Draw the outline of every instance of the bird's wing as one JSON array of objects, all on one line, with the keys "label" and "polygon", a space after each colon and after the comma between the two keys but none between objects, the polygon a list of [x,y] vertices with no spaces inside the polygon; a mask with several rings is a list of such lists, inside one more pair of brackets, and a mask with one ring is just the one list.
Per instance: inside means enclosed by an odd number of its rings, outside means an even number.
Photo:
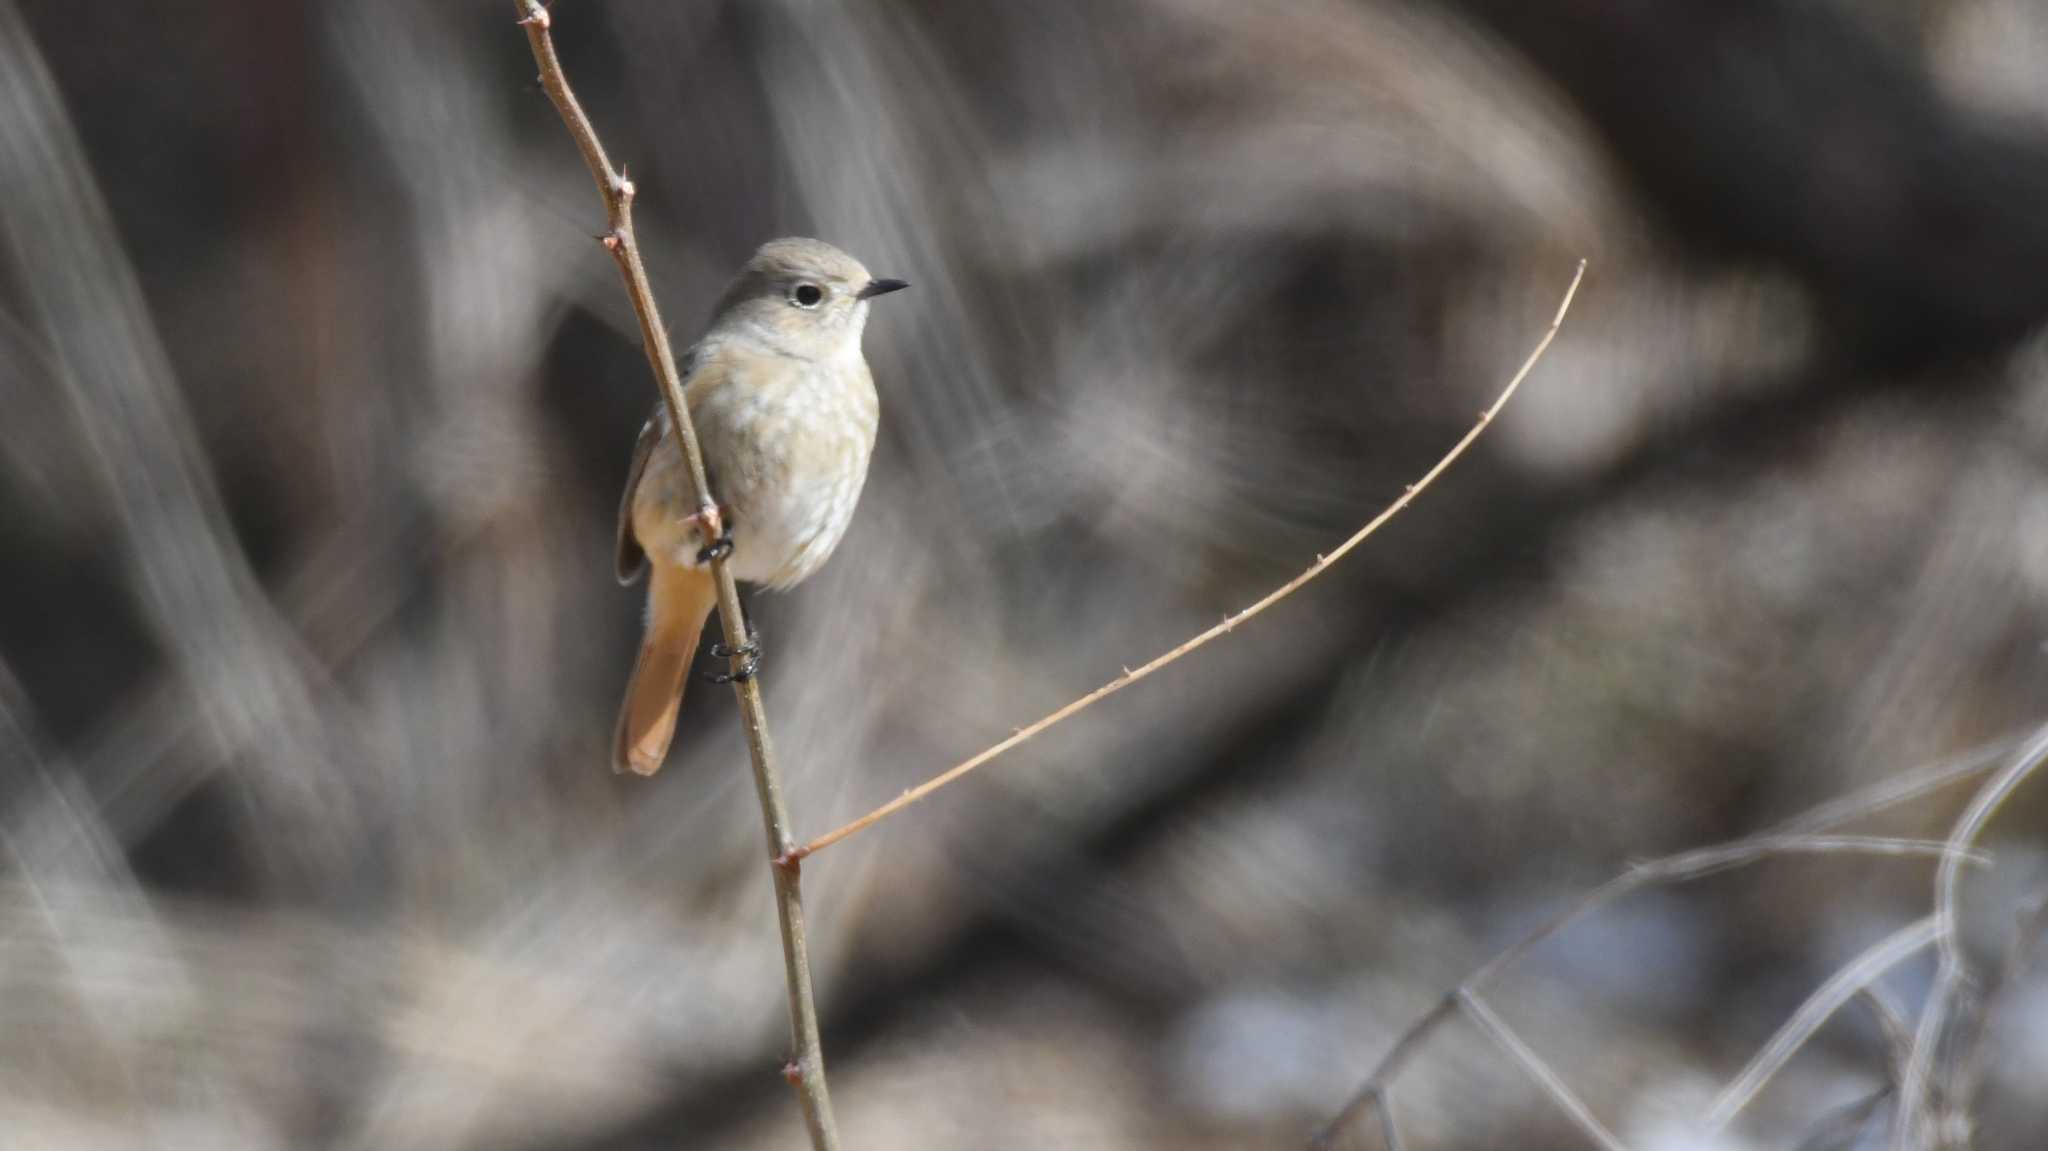
[{"label": "bird's wing", "polygon": [[[619,507],[616,537],[615,573],[621,584],[631,584],[646,567],[646,553],[634,533],[632,511],[638,487],[654,450],[669,433],[670,421],[665,402],[658,399],[650,416],[637,436]],[[698,368],[708,362],[697,345],[691,345],[680,358],[677,368],[688,396]],[[688,397],[694,409],[695,397]]]},{"label": "bird's wing", "polygon": [[618,511],[615,558],[615,574],[621,584],[629,584],[636,580],[646,566],[646,555],[634,532],[633,523],[633,507],[638,487],[651,455],[666,433],[668,421],[662,406],[658,403],[656,409],[643,426],[637,437]]}]

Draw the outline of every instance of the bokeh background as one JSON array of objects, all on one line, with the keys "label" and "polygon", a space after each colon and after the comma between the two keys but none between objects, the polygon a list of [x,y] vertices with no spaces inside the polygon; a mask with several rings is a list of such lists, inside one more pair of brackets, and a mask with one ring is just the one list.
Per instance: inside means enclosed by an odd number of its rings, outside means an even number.
[{"label": "bokeh background", "polygon": [[[2048,710],[2048,8],[2033,0],[846,0],[559,0],[554,21],[570,75],[638,187],[641,235],[668,318],[687,342],[729,271],[765,237],[815,233],[917,286],[877,307],[867,338],[885,429],[855,531],[823,574],[791,595],[758,597],[769,704],[800,831],[822,832],[1254,599],[1364,522],[1462,433],[1540,333],[1581,255],[1593,271],[1548,361],[1472,456],[1359,555],[1255,624],[901,817],[811,860],[805,873],[832,1081],[849,1148],[1297,1148],[1412,1019],[1479,962],[1630,861],[1759,830],[1827,798],[2028,731]],[[676,759],[653,782],[612,776],[605,751],[641,608],[610,576],[614,501],[652,391],[591,187],[501,0],[95,4],[0,1],[0,1146],[28,1148],[789,1148],[803,1137],[784,1084],[784,1001],[760,826],[728,693],[693,691]],[[1816,1127],[1830,1109],[1884,1087],[1887,1048],[1869,1012],[1847,1011],[1726,1134],[1699,1130],[1699,1109],[1820,980],[1930,905],[1927,862],[1805,856],[1625,900],[1530,955],[1491,1001],[1638,1151],[1878,1146],[1885,1132]],[[1450,1026],[1403,1077],[1395,1100],[1407,1147],[1569,1148],[1582,1137],[1475,1031]],[[2048,1125],[2048,978],[2017,980],[1991,1019],[1971,1146],[2037,1148]],[[2048,785],[2000,816],[1966,900],[1969,952],[1991,968],[2048,872]],[[1970,794],[1957,787],[1865,828],[1940,837]],[[1927,991],[1925,961],[1882,985],[1907,1014]]]}]

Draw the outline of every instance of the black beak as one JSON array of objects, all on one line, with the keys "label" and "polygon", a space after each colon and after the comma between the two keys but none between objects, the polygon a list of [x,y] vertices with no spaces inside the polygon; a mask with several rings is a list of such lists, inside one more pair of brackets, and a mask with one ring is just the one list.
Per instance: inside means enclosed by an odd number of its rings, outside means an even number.
[{"label": "black beak", "polygon": [[871,280],[857,292],[857,298],[863,300],[908,288],[910,285],[907,281],[883,278]]}]

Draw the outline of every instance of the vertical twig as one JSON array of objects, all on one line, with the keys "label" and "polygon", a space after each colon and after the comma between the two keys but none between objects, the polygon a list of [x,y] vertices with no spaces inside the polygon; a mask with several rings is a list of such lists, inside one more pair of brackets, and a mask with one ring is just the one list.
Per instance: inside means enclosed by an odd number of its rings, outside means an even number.
[{"label": "vertical twig", "polygon": [[1879,1028],[1885,1047],[1885,1073],[1888,1094],[1903,1080],[1906,1064],[1910,1057],[1911,1031],[1903,1015],[1878,984],[1872,983],[1858,991],[1856,998],[1865,1005]]},{"label": "vertical twig", "polygon": [[[645,351],[658,382],[685,463],[707,539],[723,532],[715,501],[710,498],[701,449],[692,425],[677,365],[636,242],[630,214],[636,188],[623,172],[613,168],[591,123],[570,88],[552,42],[550,12],[537,0],[514,0],[545,89],[563,119],[606,203],[608,230],[599,240],[618,264],[639,323]],[[814,1150],[833,1151],[839,1142],[830,1106],[808,956],[795,847],[757,681],[736,676],[733,680],[768,842],[784,959],[793,1051],[783,1074],[796,1090]],[[747,634],[734,579],[723,557],[711,561],[726,646],[736,651],[745,644]]]},{"label": "vertical twig", "polygon": [[1940,957],[1935,983],[1920,1018],[1900,1089],[1892,1139],[1893,1151],[1907,1151],[1931,1117],[1931,1081],[1936,1052],[1951,1022],[1951,1005],[1971,977],[1958,935],[1957,917],[1962,865],[1987,824],[2009,798],[2048,758],[2048,726],[2034,734],[2003,771],[1981,787],[1948,839],[1949,848],[1937,873],[1934,911]]},{"label": "vertical twig", "polygon": [[[1984,1079],[1987,1038],[1995,1018],[2029,968],[2044,932],[2048,932],[2048,892],[2031,899],[2017,914],[2015,931],[1999,974],[1985,992],[1968,1025],[1967,1034],[1957,1043],[1954,1071],[1948,1097],[1958,1114],[1969,1115]],[[1898,1063],[1903,1071],[1909,1057],[1911,1036],[1904,1039]]]}]

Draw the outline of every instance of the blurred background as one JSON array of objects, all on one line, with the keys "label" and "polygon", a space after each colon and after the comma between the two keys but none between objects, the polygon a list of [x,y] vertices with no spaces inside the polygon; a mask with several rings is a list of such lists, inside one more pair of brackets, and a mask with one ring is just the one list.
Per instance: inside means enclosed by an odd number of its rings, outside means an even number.
[{"label": "blurred background", "polygon": [[[1251,601],[1356,529],[1463,433],[1543,329],[1581,255],[1593,270],[1551,355],[1477,451],[1357,556],[1252,626],[805,867],[828,1061],[849,1148],[1298,1148],[1414,1019],[1468,971],[1629,862],[1759,830],[1833,796],[2027,732],[2048,708],[2048,8],[2033,0],[1085,0],[559,0],[554,23],[569,75],[639,188],[639,231],[667,317],[687,343],[731,270],[766,237],[818,234],[916,288],[876,309],[867,340],[885,427],[855,530],[824,573],[791,595],[757,597],[770,713],[800,833],[821,833]],[[591,186],[502,0],[96,4],[0,0],[0,1145],[27,1148],[796,1148],[804,1138],[786,1086],[784,996],[760,822],[728,692],[691,692],[675,759],[651,782],[606,770],[612,716],[637,642],[642,592],[612,582],[612,519],[633,436],[654,395]],[[1883,1031],[1852,1007],[1723,1135],[1698,1128],[1701,1107],[1829,972],[1930,907],[1927,861],[1803,856],[1627,899],[1530,954],[1490,1001],[1636,1151],[1878,1146],[1885,1133],[1821,1120],[1887,1082]],[[1394,1097],[1407,1147],[1575,1148],[1584,1140],[1475,1030],[1455,1023],[1406,1072]],[[2013,982],[1988,1028],[1972,1146],[2036,1148],[2048,1119],[2048,977]],[[1992,969],[2048,870],[2048,785],[2021,794],[1985,837],[1999,864],[1965,889],[1968,952]],[[1942,789],[1863,830],[1942,837],[1972,789]],[[1930,984],[1925,956],[1882,986],[1910,1014]]]}]

